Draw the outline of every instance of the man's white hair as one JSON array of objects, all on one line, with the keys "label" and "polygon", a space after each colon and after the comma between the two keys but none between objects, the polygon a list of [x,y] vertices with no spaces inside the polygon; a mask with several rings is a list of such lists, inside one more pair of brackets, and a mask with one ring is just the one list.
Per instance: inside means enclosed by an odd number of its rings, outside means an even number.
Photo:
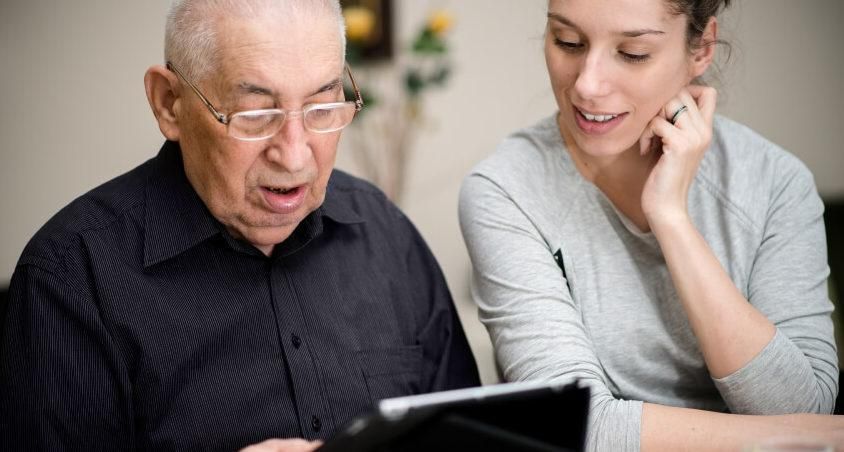
[{"label": "man's white hair", "polygon": [[346,41],[345,36],[345,25],[339,0],[173,0],[166,21],[164,54],[165,60],[174,64],[190,79],[198,82],[210,74],[217,66],[219,59],[217,44],[218,31],[217,22],[220,17],[233,17],[251,19],[260,19],[268,16],[285,17],[300,17],[304,14],[329,14],[335,17],[338,25],[339,40],[342,52],[341,59],[345,56]]}]

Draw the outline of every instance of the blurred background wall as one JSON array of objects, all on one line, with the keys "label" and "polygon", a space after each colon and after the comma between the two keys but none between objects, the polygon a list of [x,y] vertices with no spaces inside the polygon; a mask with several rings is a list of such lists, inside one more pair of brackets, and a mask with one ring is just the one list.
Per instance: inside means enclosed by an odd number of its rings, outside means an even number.
[{"label": "blurred background wall", "polygon": [[[162,141],[145,98],[142,78],[147,66],[162,62],[163,26],[169,0],[129,1],[97,0],[3,0],[0,4],[0,202],[0,287],[7,285],[24,244],[50,216],[80,194],[155,155]],[[397,0],[394,5],[395,45],[406,46],[430,10],[445,7],[456,20],[449,36],[453,74],[446,87],[424,96],[424,116],[411,143],[408,174],[401,204],[427,240],[445,271],[486,383],[496,379],[488,336],[478,321],[468,290],[470,267],[457,222],[457,194],[462,177],[512,130],[529,125],[554,111],[541,51],[546,0]],[[839,0],[741,0],[722,17],[722,36],[733,44],[733,56],[720,77],[720,113],[744,122],[800,157],[813,170],[821,194],[832,203],[844,197],[844,155],[838,134],[844,130],[841,108],[844,103],[844,30],[844,3]],[[360,174],[346,141],[338,158],[338,166]]]}]

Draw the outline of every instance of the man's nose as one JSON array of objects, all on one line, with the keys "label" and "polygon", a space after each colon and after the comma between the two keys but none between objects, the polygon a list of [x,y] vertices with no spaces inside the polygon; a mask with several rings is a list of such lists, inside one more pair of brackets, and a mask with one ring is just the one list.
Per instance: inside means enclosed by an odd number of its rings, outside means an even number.
[{"label": "man's nose", "polygon": [[288,172],[296,172],[305,168],[310,158],[310,149],[308,145],[308,136],[309,132],[305,129],[303,115],[294,113],[285,118],[281,128],[270,140],[271,144],[270,148],[267,152],[267,156],[270,161],[278,165]]},{"label": "man's nose", "polygon": [[609,63],[605,57],[597,52],[593,51],[586,55],[581,63],[579,72],[574,86],[576,91],[580,98],[587,100],[597,98],[608,95],[611,89],[610,70]]}]

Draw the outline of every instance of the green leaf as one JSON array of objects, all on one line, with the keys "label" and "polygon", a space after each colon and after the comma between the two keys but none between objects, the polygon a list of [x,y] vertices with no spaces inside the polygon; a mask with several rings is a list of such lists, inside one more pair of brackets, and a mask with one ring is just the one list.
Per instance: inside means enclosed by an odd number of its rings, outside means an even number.
[{"label": "green leaf", "polygon": [[426,27],[419,35],[413,43],[412,47],[412,51],[419,54],[440,54],[445,53],[447,49],[445,41]]},{"label": "green leaf", "polygon": [[437,85],[441,86],[445,84],[449,77],[451,73],[450,67],[446,66],[442,66],[427,80],[430,82]]},{"label": "green leaf", "polygon": [[407,90],[411,96],[416,96],[423,90],[425,86],[425,82],[416,71],[409,71],[406,75],[405,79],[405,83]]}]

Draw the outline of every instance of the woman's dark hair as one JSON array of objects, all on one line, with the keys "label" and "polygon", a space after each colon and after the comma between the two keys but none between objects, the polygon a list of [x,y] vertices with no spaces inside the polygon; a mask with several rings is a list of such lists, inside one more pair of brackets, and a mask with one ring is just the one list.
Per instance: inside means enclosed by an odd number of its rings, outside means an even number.
[{"label": "woman's dark hair", "polygon": [[702,42],[701,37],[710,18],[718,15],[720,11],[730,5],[731,0],[666,0],[673,13],[686,16],[688,21],[687,30],[687,47],[692,50],[714,44],[728,44],[720,40],[713,42]]},{"label": "woman's dark hair", "polygon": [[[725,47],[726,53],[721,60],[725,65],[730,61],[732,54],[732,47],[729,42],[716,38],[715,42],[707,42],[701,38],[711,17],[716,17],[724,8],[729,7],[731,0],[666,0],[669,10],[676,15],[684,15],[687,19],[686,46],[689,52],[712,45],[720,44]],[[722,66],[716,62],[711,67],[714,72],[709,71],[708,81],[702,76],[695,79],[694,84],[709,85],[713,82],[717,85],[721,82]]]}]

